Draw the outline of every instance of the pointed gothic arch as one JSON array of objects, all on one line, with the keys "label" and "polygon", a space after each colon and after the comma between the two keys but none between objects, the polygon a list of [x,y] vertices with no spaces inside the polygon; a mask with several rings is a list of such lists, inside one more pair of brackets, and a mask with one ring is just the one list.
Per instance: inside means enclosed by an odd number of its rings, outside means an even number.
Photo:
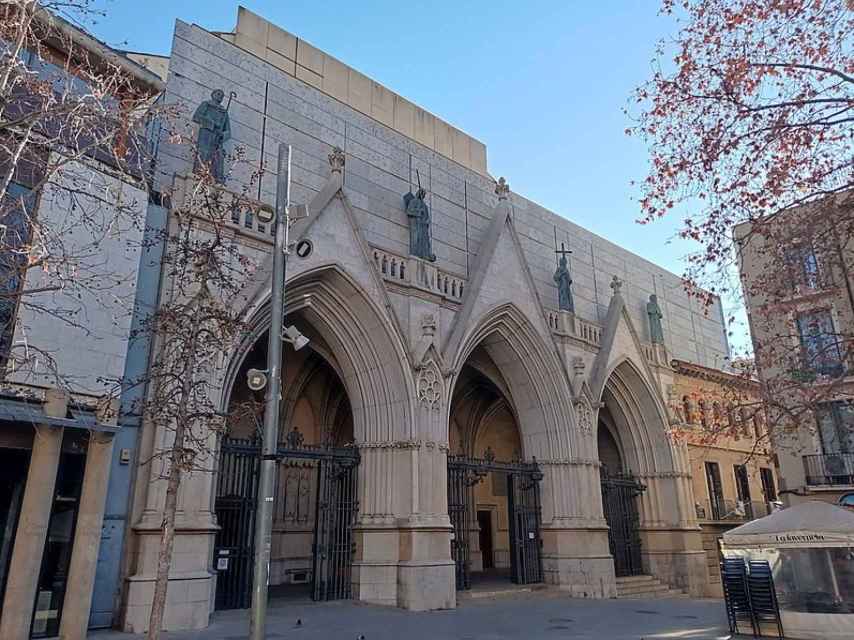
[{"label": "pointed gothic arch", "polygon": [[[339,376],[344,386],[353,412],[354,436],[358,443],[385,442],[410,438],[407,428],[412,422],[412,400],[415,396],[412,378],[405,369],[409,359],[401,341],[386,315],[353,277],[338,264],[325,264],[301,273],[287,283],[285,317],[307,335],[313,332],[321,337],[326,351],[323,355]],[[246,335],[230,359],[222,387],[221,404],[226,407],[240,367],[248,351],[270,327],[270,291],[268,285],[256,295],[244,314],[248,328]]]},{"label": "pointed gothic arch", "polygon": [[676,470],[678,463],[666,431],[667,421],[666,413],[658,395],[643,373],[631,359],[623,357],[617,362],[608,375],[602,389],[600,399],[612,420],[612,434],[622,449],[623,463],[629,471],[640,475]]},{"label": "pointed gothic arch", "polygon": [[485,314],[461,340],[461,345],[451,360],[453,374],[449,388],[454,389],[462,368],[477,347],[482,347],[500,372],[509,394],[508,400],[518,421],[524,457],[545,460],[570,457],[573,447],[570,431],[575,422],[570,389],[562,366],[553,350],[543,339],[532,323],[516,305],[508,303],[496,306]]}]

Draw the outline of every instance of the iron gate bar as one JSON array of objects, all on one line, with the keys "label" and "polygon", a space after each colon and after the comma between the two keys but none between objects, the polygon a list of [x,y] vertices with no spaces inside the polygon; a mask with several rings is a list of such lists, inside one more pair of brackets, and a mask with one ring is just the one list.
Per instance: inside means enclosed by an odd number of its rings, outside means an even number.
[{"label": "iron gate bar", "polygon": [[609,528],[608,534],[610,551],[614,561],[615,573],[617,577],[640,575],[643,571],[641,549],[639,513],[636,498],[646,490],[645,486],[631,474],[609,474],[604,465],[601,469],[601,484],[604,515]]},{"label": "iron gate bar", "polygon": [[[317,464],[314,526],[312,542],[312,598],[316,600],[352,598],[352,560],[355,551],[352,532],[358,511],[357,475],[360,456],[357,446],[336,447],[304,444],[302,434],[294,427],[278,445],[275,456],[278,462],[290,461]],[[225,437],[221,442],[215,509],[220,527],[215,542],[215,567],[219,565],[220,558],[228,558],[217,578],[216,609],[247,608],[251,600],[254,517],[259,464],[262,457],[258,439],[242,439]]]},{"label": "iron gate bar", "polygon": [[456,585],[458,590],[467,590],[471,587],[470,568],[469,535],[475,507],[474,488],[489,472],[506,473],[508,486],[508,518],[510,527],[511,559],[511,570],[514,582],[521,584],[543,582],[541,523],[541,510],[539,484],[543,477],[535,458],[530,462],[517,461],[513,462],[497,461],[489,448],[481,459],[459,455],[448,455],[448,511],[453,529],[452,556],[455,562]]}]

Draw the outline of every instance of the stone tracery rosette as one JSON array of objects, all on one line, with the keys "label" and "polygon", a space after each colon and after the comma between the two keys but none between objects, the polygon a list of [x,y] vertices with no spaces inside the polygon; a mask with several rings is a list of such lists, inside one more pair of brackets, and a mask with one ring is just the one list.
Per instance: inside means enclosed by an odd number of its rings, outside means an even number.
[{"label": "stone tracery rosette", "polygon": [[580,430],[585,434],[591,434],[593,430],[593,411],[586,399],[581,399],[576,402],[576,406],[579,425]]},{"label": "stone tracery rosette", "polygon": [[420,369],[416,381],[416,391],[419,402],[431,410],[437,410],[442,396],[442,382],[441,375],[436,364],[430,361],[426,366]]}]

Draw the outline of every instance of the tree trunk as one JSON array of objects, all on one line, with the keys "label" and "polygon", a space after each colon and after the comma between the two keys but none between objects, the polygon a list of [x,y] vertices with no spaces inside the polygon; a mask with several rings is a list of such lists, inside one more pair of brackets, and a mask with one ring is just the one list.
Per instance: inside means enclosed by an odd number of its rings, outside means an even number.
[{"label": "tree trunk", "polygon": [[175,418],[175,439],[172,445],[169,457],[170,465],[165,503],[154,595],[150,614],[147,640],[159,640],[165,611],[168,585],[168,579],[171,563],[175,532],[175,519],[177,507],[177,499],[181,481],[187,424],[187,412],[196,366],[200,313],[193,314],[191,336],[188,350],[185,355],[179,403]]},{"label": "tree trunk", "polygon": [[176,431],[176,437],[170,461],[171,465],[168,480],[159,552],[157,573],[147,636],[147,640],[158,640],[160,636],[165,612],[169,569],[170,571],[175,532],[174,530],[177,505],[177,499],[181,478],[181,467],[176,455],[177,449],[183,445],[183,426],[179,425]]}]

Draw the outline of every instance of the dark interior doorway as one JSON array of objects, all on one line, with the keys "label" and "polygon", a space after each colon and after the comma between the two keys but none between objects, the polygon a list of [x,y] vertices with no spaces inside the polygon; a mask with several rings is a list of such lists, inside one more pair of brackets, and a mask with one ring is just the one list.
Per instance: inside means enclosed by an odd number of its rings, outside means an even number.
[{"label": "dark interior doorway", "polygon": [[494,569],[493,541],[492,522],[491,512],[486,510],[481,510],[477,512],[477,518],[479,529],[479,544],[482,555],[483,570]]},{"label": "dark interior doorway", "polygon": [[5,448],[0,448],[0,603],[2,603],[15,536],[28,470],[30,454],[28,450]]}]

